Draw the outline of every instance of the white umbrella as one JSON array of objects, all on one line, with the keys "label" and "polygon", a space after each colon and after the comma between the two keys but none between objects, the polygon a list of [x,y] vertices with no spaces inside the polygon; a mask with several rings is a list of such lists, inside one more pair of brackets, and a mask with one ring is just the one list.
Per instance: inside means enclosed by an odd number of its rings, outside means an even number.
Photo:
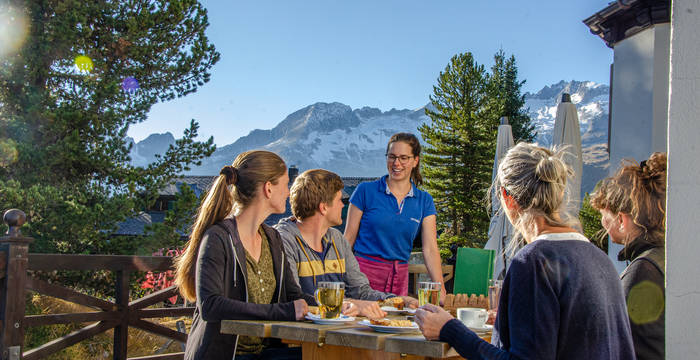
[{"label": "white umbrella", "polygon": [[[496,254],[493,277],[496,279],[504,277],[508,262],[505,251],[506,247],[512,236],[512,226],[502,211],[500,211],[500,202],[496,191],[494,191],[491,200],[493,217],[491,219],[488,233],[489,238],[484,248],[494,250]],[[496,177],[500,160],[504,158],[507,152],[514,144],[511,127],[508,123],[507,117],[502,117],[498,130],[496,151],[495,153],[492,180]]]},{"label": "white umbrella", "polygon": [[569,199],[566,209],[570,216],[577,217],[580,206],[581,196],[581,183],[583,167],[582,150],[580,128],[576,107],[571,101],[571,96],[567,93],[562,94],[562,100],[558,106],[553,132],[552,141],[552,146],[569,146],[568,149],[572,156],[565,156],[566,163],[574,170],[574,176],[567,181],[567,191]]}]

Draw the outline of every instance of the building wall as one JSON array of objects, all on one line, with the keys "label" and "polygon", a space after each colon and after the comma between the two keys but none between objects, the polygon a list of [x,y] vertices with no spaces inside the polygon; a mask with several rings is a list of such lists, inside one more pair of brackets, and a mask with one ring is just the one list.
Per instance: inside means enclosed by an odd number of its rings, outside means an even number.
[{"label": "building wall", "polygon": [[[670,24],[657,24],[614,45],[614,61],[612,79],[612,92],[610,138],[610,176],[616,171],[623,159],[645,160],[653,152],[666,150],[668,103],[668,87]],[[622,246],[609,242],[609,255],[620,272],[627,264],[617,261],[617,255]]]},{"label": "building wall", "polygon": [[700,176],[698,136],[700,135],[700,122],[697,117],[700,112],[699,92],[700,88],[700,67],[697,62],[700,57],[700,19],[700,0],[674,0],[672,6],[672,19],[670,104],[668,115],[668,149],[669,161],[667,190],[666,303],[666,359],[700,359],[700,342],[697,338],[700,333],[700,263],[700,239],[698,239],[698,214],[700,214]]}]

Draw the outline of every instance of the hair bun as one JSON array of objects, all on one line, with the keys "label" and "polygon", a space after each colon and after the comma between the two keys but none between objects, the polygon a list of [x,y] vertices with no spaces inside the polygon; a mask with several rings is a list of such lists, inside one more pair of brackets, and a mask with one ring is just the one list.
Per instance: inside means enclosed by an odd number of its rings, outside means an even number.
[{"label": "hair bun", "polygon": [[221,175],[225,176],[227,185],[235,185],[238,179],[238,170],[234,167],[230,165],[228,165],[223,167],[220,171],[220,175]]},{"label": "hair bun", "polygon": [[667,162],[667,158],[665,153],[660,152],[656,152],[651,155],[649,159],[641,162],[640,167],[641,172],[645,178],[653,178],[661,176],[665,178],[666,174]]}]

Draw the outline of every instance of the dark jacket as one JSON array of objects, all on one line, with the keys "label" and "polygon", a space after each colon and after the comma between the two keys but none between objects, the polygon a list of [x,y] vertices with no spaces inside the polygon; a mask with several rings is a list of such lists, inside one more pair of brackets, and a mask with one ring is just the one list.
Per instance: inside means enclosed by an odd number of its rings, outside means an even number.
[{"label": "dark jacket", "polygon": [[665,279],[664,274],[665,260],[664,247],[651,244],[642,238],[637,238],[629,243],[618,255],[618,261],[632,261],[620,276],[623,288],[630,310],[630,322],[635,350],[638,360],[653,360],[665,358]]},{"label": "dark jacket", "polygon": [[448,342],[463,357],[472,360],[523,359],[552,360],[556,359],[577,360],[601,359],[612,360],[634,360],[634,350],[625,301],[618,275],[612,263],[604,253],[587,241],[573,240],[536,240],[524,246],[514,257],[505,277],[499,303],[494,335],[501,339],[498,348],[481,339],[458,320],[451,320],[440,330],[440,340]]},{"label": "dark jacket", "polygon": [[199,248],[196,265],[196,292],[197,300],[191,329],[187,342],[185,353],[185,360],[214,359],[231,359],[235,352],[238,336],[220,334],[220,320],[235,319],[285,320],[295,321],[294,300],[302,298],[310,304],[315,304],[313,297],[303,294],[293,277],[286,259],[279,233],[273,228],[263,224],[263,229],[269,242],[277,285],[272,304],[256,304],[247,302],[246,259],[245,250],[239,238],[235,219],[226,219],[208,228],[203,236]]}]

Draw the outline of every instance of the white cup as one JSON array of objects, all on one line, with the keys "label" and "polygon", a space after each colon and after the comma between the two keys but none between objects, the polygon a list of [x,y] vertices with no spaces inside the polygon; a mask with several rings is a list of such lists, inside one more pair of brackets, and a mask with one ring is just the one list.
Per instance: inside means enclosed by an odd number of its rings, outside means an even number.
[{"label": "white cup", "polygon": [[486,310],[481,308],[458,308],[456,312],[457,314],[457,318],[461,321],[468,327],[479,328],[483,328],[488,318],[488,314]]}]

